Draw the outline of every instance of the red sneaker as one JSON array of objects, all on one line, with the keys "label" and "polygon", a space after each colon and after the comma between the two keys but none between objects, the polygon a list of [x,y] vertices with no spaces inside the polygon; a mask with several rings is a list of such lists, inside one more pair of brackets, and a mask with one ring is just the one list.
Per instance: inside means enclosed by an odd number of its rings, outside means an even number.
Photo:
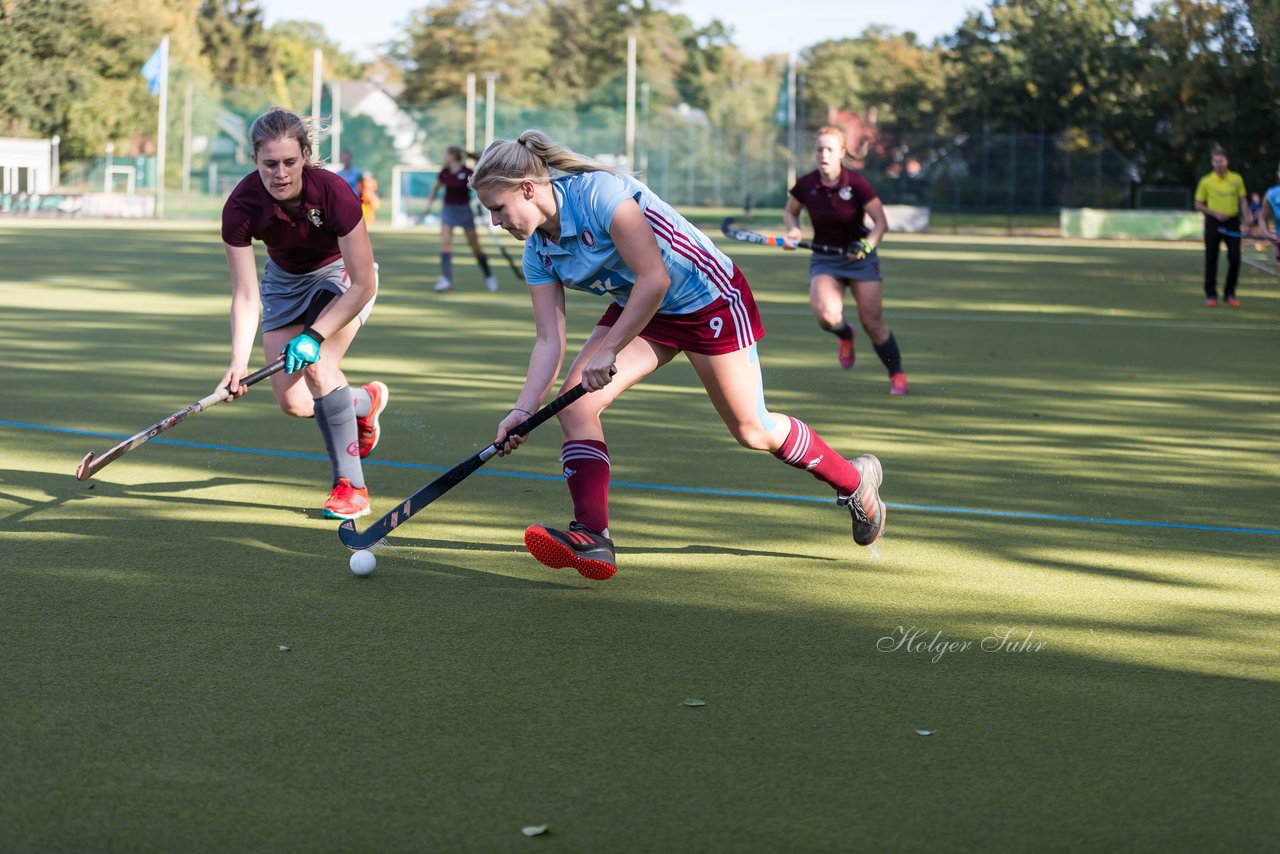
[{"label": "red sneaker", "polygon": [[905,373],[892,374],[890,378],[891,385],[890,394],[896,396],[907,395],[909,392],[908,382]]},{"label": "red sneaker", "polygon": [[1228,306],[1236,309],[1240,308],[1240,301],[1234,296],[1225,297],[1225,301]]},{"label": "red sneaker", "polygon": [[561,531],[541,525],[530,525],[525,532],[525,546],[535,558],[548,567],[557,568],[571,567],[587,578],[599,581],[610,579],[617,571],[615,552],[612,540],[573,520],[568,531]]},{"label": "red sneaker", "polygon": [[1218,300],[1214,297],[1208,297],[1205,301],[1205,306],[1210,308],[1214,308],[1218,307]]},{"label": "red sneaker", "polygon": [[353,487],[348,478],[341,477],[333,488],[323,508],[325,517],[335,519],[353,519],[371,513],[370,500],[367,487]]},{"label": "red sneaker", "polygon": [[368,457],[376,447],[380,438],[379,416],[385,408],[389,399],[389,392],[386,385],[378,380],[362,386],[371,396],[371,408],[369,414],[357,420],[359,455],[361,459]]},{"label": "red sneaker", "polygon": [[842,369],[851,369],[854,365],[856,356],[854,346],[854,334],[847,339],[838,339],[838,360],[839,364]]}]

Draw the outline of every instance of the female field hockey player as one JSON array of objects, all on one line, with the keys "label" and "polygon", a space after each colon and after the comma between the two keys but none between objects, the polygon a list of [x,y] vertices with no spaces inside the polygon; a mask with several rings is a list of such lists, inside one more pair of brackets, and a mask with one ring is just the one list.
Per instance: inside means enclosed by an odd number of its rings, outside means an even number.
[{"label": "female field hockey player", "polygon": [[[351,519],[371,512],[361,463],[380,439],[379,417],[389,400],[386,385],[375,380],[352,392],[341,369],[342,358],[371,311],[377,288],[376,266],[360,203],[344,179],[313,160],[309,125],[297,114],[276,108],[258,117],[251,127],[255,172],[246,176],[231,193],[223,208],[222,233],[232,285],[232,349],[230,366],[217,387],[236,389],[235,398],[248,391],[240,382],[246,375],[260,317],[267,360],[284,355],[286,371],[270,377],[278,406],[289,416],[316,418],[332,464],[334,485],[322,508],[327,518]],[[265,243],[268,256],[262,281],[258,279],[252,239]]]},{"label": "female field hockey player", "polygon": [[[906,395],[909,389],[896,339],[885,324],[882,311],[882,281],[876,248],[889,228],[882,203],[866,179],[845,165],[846,154],[845,135],[839,128],[827,126],[818,130],[815,139],[816,170],[801,177],[791,189],[784,211],[787,241],[801,240],[800,211],[806,209],[814,229],[813,243],[857,248],[845,256],[813,254],[810,260],[810,303],[820,326],[838,338],[838,362],[843,369],[853,368],[855,329],[844,320],[844,288],[849,287],[858,311],[860,323],[889,374],[891,395]],[[866,228],[865,217],[870,216],[872,227]]]},{"label": "female field hockey player", "polygon": [[486,255],[480,246],[475,226],[475,218],[470,206],[471,192],[468,183],[473,171],[465,164],[466,153],[460,146],[448,146],[444,156],[444,166],[430,192],[425,212],[428,216],[437,195],[443,187],[444,195],[441,219],[441,277],[433,289],[438,292],[454,291],[452,272],[452,241],[454,228],[462,228],[482,273],[486,287],[491,292],[497,291],[498,283],[491,271]]},{"label": "female field hockey player", "polygon": [[495,224],[525,243],[523,267],[532,301],[536,334],[525,383],[511,411],[499,422],[495,441],[503,441],[501,455],[515,450],[525,439],[507,435],[545,399],[561,369],[566,351],[565,289],[573,289],[613,299],[568,370],[565,389],[581,382],[590,393],[558,414],[563,433],[562,462],[575,517],[566,531],[534,524],[525,531],[525,545],[540,562],[554,568],[570,566],[589,579],[606,580],[617,571],[607,507],[610,461],[600,414],[621,393],[684,351],[720,416],[740,445],[769,452],[789,465],[809,472],[836,490],[838,504],[851,511],[854,541],[866,547],[883,533],[886,512],[878,493],[883,471],[877,458],[868,454],[851,461],[834,451],[803,421],[767,409],[756,345],[764,332],[750,288],[739,270],[710,240],[640,182],[557,144],[540,131],[527,131],[515,141],[495,141],[482,154],[470,183]]}]

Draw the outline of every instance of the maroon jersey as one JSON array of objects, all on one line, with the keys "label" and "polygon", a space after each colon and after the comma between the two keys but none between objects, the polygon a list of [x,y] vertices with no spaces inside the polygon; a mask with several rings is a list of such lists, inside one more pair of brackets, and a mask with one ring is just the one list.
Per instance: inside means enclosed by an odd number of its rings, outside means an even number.
[{"label": "maroon jersey", "polygon": [[458,171],[451,171],[443,168],[439,174],[438,179],[444,187],[444,196],[443,203],[447,205],[470,205],[470,191],[468,187],[468,182],[473,173],[473,169],[463,166]]},{"label": "maroon jersey", "polygon": [[250,246],[253,238],[266,244],[270,258],[285,271],[296,274],[308,273],[341,258],[337,238],[347,236],[362,220],[361,204],[344,179],[336,174],[320,168],[303,168],[301,205],[295,213],[285,212],[270,195],[256,171],[246,176],[234,189],[224,205],[222,221],[222,240],[230,246]]},{"label": "maroon jersey", "polygon": [[813,243],[831,246],[847,246],[867,235],[869,231],[864,222],[866,205],[879,197],[868,182],[858,173],[842,167],[839,179],[834,187],[824,186],[817,170],[801,177],[790,191],[790,195],[806,208],[814,228]]}]

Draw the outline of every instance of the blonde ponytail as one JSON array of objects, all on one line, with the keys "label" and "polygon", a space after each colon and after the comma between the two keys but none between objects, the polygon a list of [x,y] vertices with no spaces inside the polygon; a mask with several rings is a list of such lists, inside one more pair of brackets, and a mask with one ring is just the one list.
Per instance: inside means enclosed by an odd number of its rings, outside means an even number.
[{"label": "blonde ponytail", "polygon": [[495,140],[481,154],[469,183],[473,190],[504,189],[517,186],[525,181],[542,184],[551,182],[553,171],[566,174],[602,171],[617,174],[612,166],[577,153],[553,140],[546,134],[537,130],[527,130],[514,141]]}]

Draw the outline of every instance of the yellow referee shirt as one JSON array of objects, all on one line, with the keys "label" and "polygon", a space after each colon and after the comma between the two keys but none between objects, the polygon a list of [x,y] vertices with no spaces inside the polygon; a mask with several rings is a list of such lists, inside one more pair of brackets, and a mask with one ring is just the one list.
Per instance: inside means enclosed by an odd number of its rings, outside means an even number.
[{"label": "yellow referee shirt", "polygon": [[1233,217],[1240,215],[1240,199],[1247,194],[1242,177],[1239,173],[1228,170],[1225,176],[1220,178],[1215,171],[1211,171],[1199,180],[1195,193],[1195,200],[1203,203],[1212,210]]}]

